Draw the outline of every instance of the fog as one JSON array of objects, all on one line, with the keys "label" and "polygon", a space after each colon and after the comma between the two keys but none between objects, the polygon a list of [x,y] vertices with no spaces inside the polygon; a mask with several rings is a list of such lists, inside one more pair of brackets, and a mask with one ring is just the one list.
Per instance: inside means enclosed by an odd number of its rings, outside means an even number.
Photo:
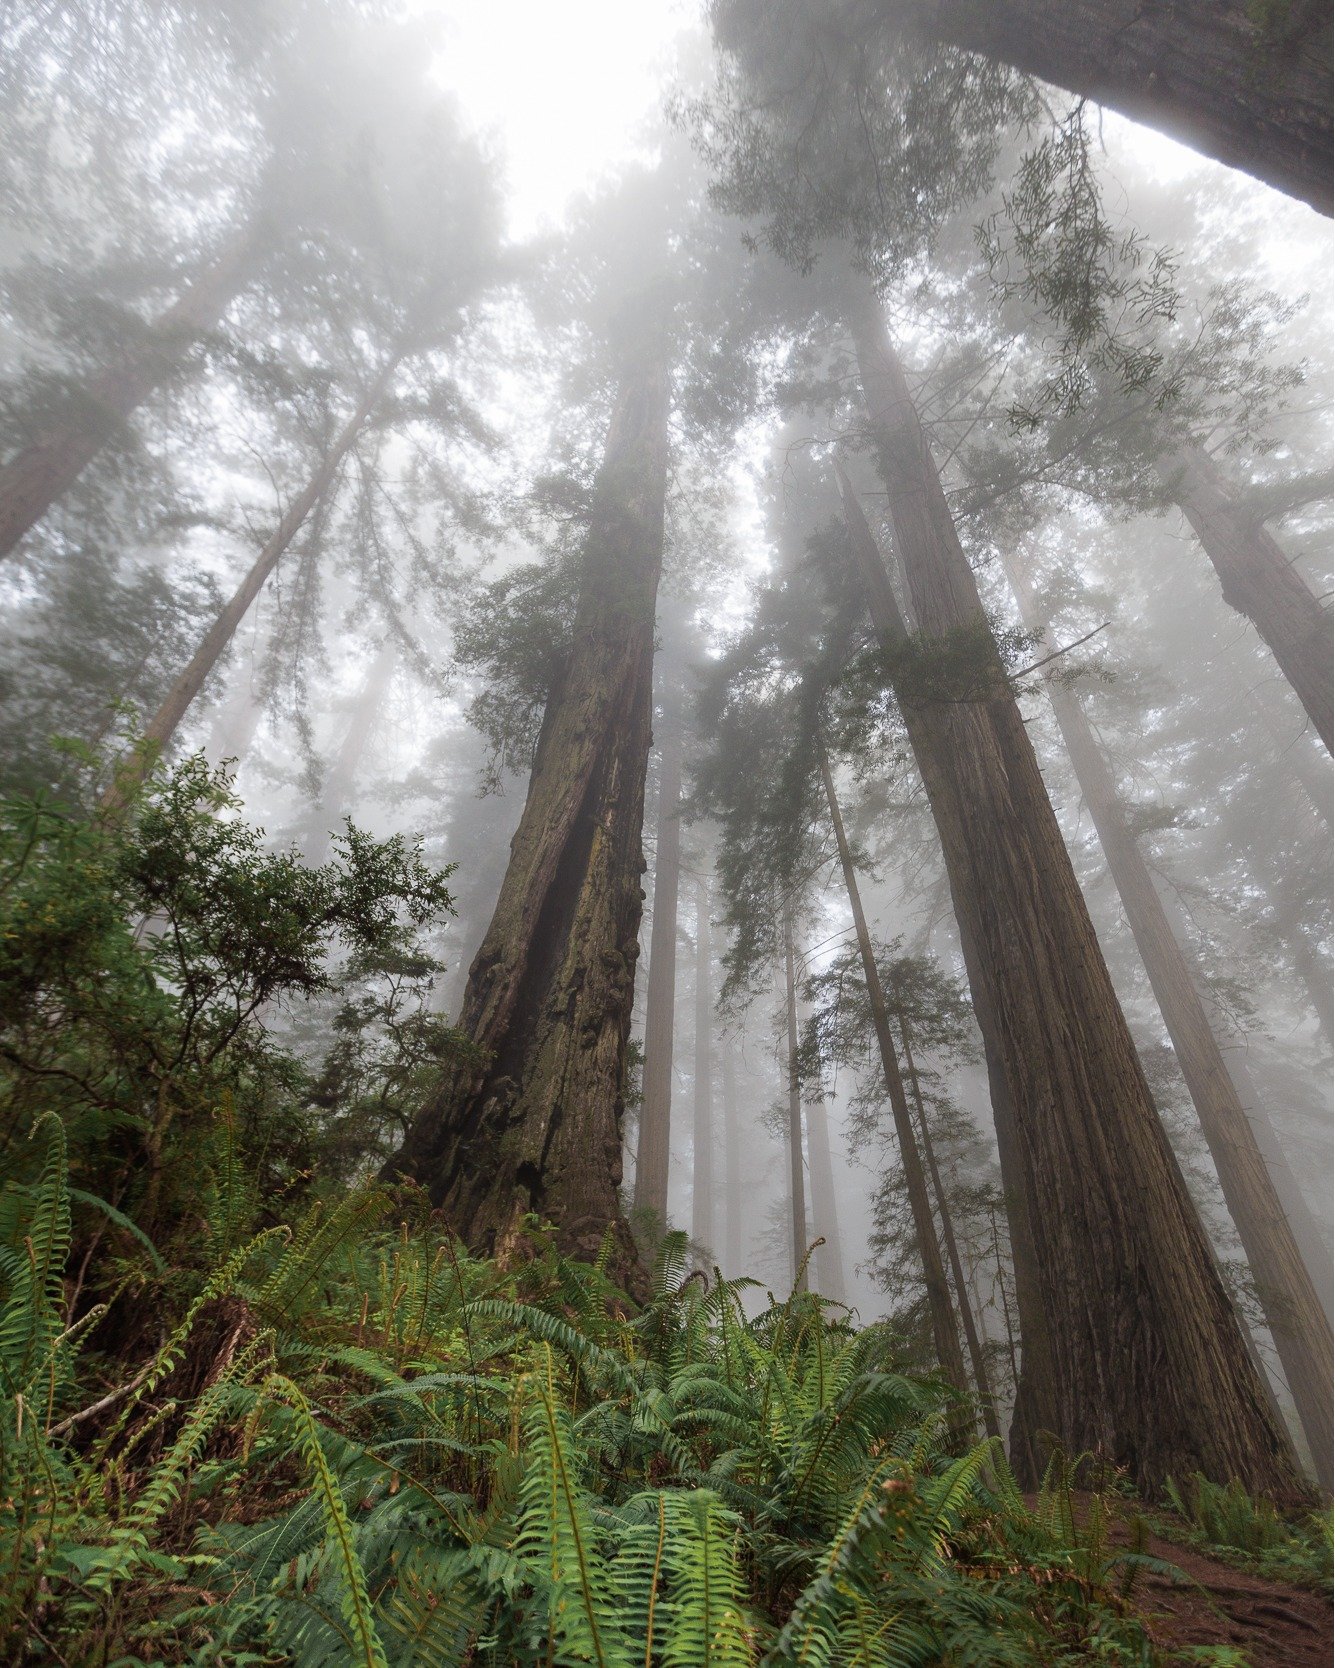
[{"label": "fog", "polygon": [[[1307,1327],[1276,1267],[1329,1317],[1332,1225],[1330,687],[1332,333],[1329,220],[1305,202],[1162,131],[991,59],[897,33],[872,7],[588,1],[570,6],[141,0],[88,7],[31,1],[0,22],[0,543],[0,768],[15,842],[38,806],[109,828],[132,825],[192,757],[219,773],[215,812],[310,871],[343,860],[347,823],[448,869],[451,905],[395,963],[340,962],[327,987],[267,993],[243,1019],[302,1065],[300,1158],[255,1171],[264,1208],[309,1173],[343,1189],[383,1172],[423,1188],[443,1228],[483,1255],[505,1255],[520,1206],[587,1262],[608,1230],[612,1269],[634,1291],[670,1229],[705,1282],[742,1279],[749,1314],[799,1281],[899,1338],[906,1361],[950,1375],[939,1328],[1006,1431],[1017,1405],[1016,1177],[1040,1270],[1196,1265],[1244,1330],[1302,1466],[1323,1472],[1283,1327]],[[1172,1332],[1172,1305],[1149,1280],[1131,1306]],[[2,1074],[46,1071],[16,1031]],[[1003,739],[994,756],[968,726],[981,711]],[[423,1019],[440,1023],[410,1060],[404,1038]],[[963,565],[928,571],[945,538]]]}]

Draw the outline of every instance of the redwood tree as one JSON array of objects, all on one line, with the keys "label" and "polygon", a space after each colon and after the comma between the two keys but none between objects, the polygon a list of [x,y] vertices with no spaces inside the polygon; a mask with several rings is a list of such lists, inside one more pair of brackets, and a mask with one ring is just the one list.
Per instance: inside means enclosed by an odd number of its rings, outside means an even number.
[{"label": "redwood tree", "polygon": [[388,1173],[417,1179],[467,1244],[502,1256],[531,1214],[553,1221],[561,1248],[591,1260],[611,1224],[618,1233],[617,1270],[630,1277],[635,1259],[619,1206],[626,1057],[642,901],[641,824],[651,725],[655,605],[663,550],[669,397],[666,332],[659,318],[627,351],[591,502],[573,637],[563,670],[547,702],[524,808],[492,921],[470,970],[459,1023],[476,1052],[443,1080],[415,1120]]},{"label": "redwood tree", "polygon": [[992,58],[1154,127],[1229,166],[1248,172],[1330,216],[1332,212],[1332,9],[1322,0],[1296,0],[1278,7],[1257,6],[1250,0],[1174,0],[1173,4],[1147,5],[1141,0],[876,0],[875,15],[891,27],[907,26],[934,39]]},{"label": "redwood tree", "polygon": [[1069,1452],[1098,1448],[1126,1466],[1144,1487],[1191,1469],[1265,1489],[1292,1487],[1295,1481],[1204,1234],[1170,1149],[1117,1000],[898,357],[871,286],[853,278],[843,304],[857,350],[868,433],[888,496],[896,544],[915,615],[916,637],[896,649],[886,620],[888,661],[941,839],[956,914],[975,947],[970,977],[983,985],[1010,1092],[1057,1394],[1057,1434]]}]

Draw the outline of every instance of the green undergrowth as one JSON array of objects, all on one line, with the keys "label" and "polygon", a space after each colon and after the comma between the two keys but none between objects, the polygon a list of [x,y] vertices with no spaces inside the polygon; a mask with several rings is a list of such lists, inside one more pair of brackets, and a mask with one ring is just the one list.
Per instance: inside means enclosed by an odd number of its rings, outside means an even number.
[{"label": "green undergrowth", "polygon": [[1332,1591],[1332,1517],[1329,1509],[1296,1518],[1282,1516],[1269,1501],[1252,1499],[1236,1481],[1226,1486],[1215,1484],[1197,1472],[1183,1487],[1171,1479],[1165,1488],[1170,1512],[1154,1524],[1167,1538],[1180,1540],[1221,1559],[1266,1577],[1330,1595]]},{"label": "green undergrowth", "polygon": [[1053,1475],[1036,1510],[1026,1509],[994,1443],[947,1452],[942,1388],[896,1370],[894,1338],[802,1293],[745,1315],[741,1283],[707,1283],[686,1270],[682,1240],[665,1241],[649,1303],[637,1309],[594,1267],[565,1262],[535,1235],[530,1259],[510,1271],[466,1256],[425,1212],[372,1188],[312,1206],[299,1222],[250,1235],[188,1291],[166,1278],[152,1295],[165,1338],[137,1360],[98,1349],[111,1317],[103,1304],[74,1320],[65,1308],[72,1234],[63,1127],[50,1118],[33,1134],[44,1150],[40,1175],[3,1193],[0,1659],[78,1664],[481,1664],[1018,1663],[1153,1660],[1125,1601],[1139,1560],[1075,1531],[1064,1475]]},{"label": "green undergrowth", "polygon": [[151,776],[127,812],[84,819],[44,799],[0,804],[0,1662],[98,1668],[162,1665],[441,1668],[730,1668],[741,1664],[986,1665],[1156,1661],[1133,1609],[1135,1580],[1153,1560],[1110,1539],[1114,1504],[1081,1467],[1055,1461],[1036,1506],[1025,1505],[997,1444],[960,1436],[970,1413],[938,1383],[908,1370],[903,1340],[803,1291],[779,1301],[752,1284],[704,1278],[681,1235],[664,1239],[643,1306],[616,1289],[604,1266],[568,1262],[534,1223],[506,1267],[468,1255],[418,1193],[366,1185],[422,1096],[466,1044],[432,1010],[426,937],[451,906],[444,875],[407,840],[376,842],[349,825],[331,862],[312,870],[247,826],[225,777],[194,760]]}]

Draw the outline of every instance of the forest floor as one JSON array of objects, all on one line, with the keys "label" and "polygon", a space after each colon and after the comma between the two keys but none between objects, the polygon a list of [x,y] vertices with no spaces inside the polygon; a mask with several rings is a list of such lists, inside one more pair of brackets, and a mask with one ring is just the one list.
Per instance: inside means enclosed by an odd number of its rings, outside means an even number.
[{"label": "forest floor", "polygon": [[[1137,1578],[1132,1602],[1158,1645],[1168,1651],[1185,1651],[1198,1646],[1228,1646],[1243,1652],[1250,1668],[1330,1668],[1332,1657],[1332,1604],[1324,1595],[1273,1579],[1219,1560],[1181,1542],[1150,1533],[1143,1551],[1176,1567],[1187,1580],[1148,1571]],[[1131,1537],[1126,1524],[1114,1527],[1114,1541],[1125,1545]]]}]

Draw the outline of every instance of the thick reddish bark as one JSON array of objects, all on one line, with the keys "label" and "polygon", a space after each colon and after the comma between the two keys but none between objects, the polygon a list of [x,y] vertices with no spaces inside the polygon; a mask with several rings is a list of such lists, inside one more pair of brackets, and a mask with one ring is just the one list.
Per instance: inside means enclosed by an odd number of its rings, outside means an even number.
[{"label": "thick reddish bark", "polygon": [[306,484],[291,505],[236,590],[205,635],[190,662],[179,675],[156,714],[144,728],[141,747],[117,766],[116,778],[101,802],[105,810],[117,810],[145,775],[152,758],[166,749],[190,706],[219,661],[263,585],[300,530],[308,515],[335,479],[344,458],[359,437],[373,411],[387,391],[397,369],[408,350],[405,345],[396,350],[384,364]]},{"label": "thick reddish bark", "polygon": [[1332,38],[1329,0],[1290,0],[1279,6],[1259,6],[1252,0],[874,0],[881,17],[910,24],[931,37],[985,55],[1119,111],[1306,202],[1326,215],[1332,214]]},{"label": "thick reddish bark", "polygon": [[[1248,1117],[1215,1036],[1201,991],[1204,982],[1173,922],[1125,815],[1115,780],[1076,693],[1058,677],[1049,675],[1047,686],[1054,713],[1199,1120],[1227,1206],[1249,1262],[1264,1317],[1276,1347],[1321,1482],[1329,1488],[1332,1464],[1331,1429],[1335,1414],[1331,1329],[1258,1141],[1258,1128],[1264,1124],[1271,1147],[1279,1145],[1259,1106]],[[1042,630],[1031,585],[1012,563],[1006,564],[1027,631]]]},{"label": "thick reddish bark", "polygon": [[[975,1016],[982,1035],[1007,1220],[1020,1342],[1018,1363],[1009,1308],[1005,1311],[1015,1390],[1008,1446],[1012,1469],[1023,1487],[1038,1488],[1060,1423],[1058,1394],[1042,1294],[1042,1278],[1030,1218],[1027,1182],[997,1019],[967,918],[956,921]],[[866,591],[871,617],[884,642],[898,651],[908,646],[908,634],[883,561],[845,472],[837,467],[857,574]],[[914,754],[932,747],[934,739],[909,708],[904,713]]]},{"label": "thick reddish bark", "polygon": [[1330,608],[1317,599],[1270,533],[1246,513],[1212,458],[1202,448],[1192,447],[1160,461],[1159,474],[1199,539],[1218,576],[1225,602],[1252,622],[1271,651],[1328,751],[1335,747],[1335,721],[1333,717],[1335,648]]},{"label": "thick reddish bark", "polygon": [[802,1109],[798,1060],[798,1021],[795,962],[791,920],[786,911],[783,921],[783,938],[786,1016],[787,1056],[786,1082],[789,1110],[787,1137],[789,1169],[790,1241],[795,1284],[802,1290],[807,1289],[806,1257],[809,1247],[805,1200],[805,1174],[803,1148]]},{"label": "thick reddish bark", "polygon": [[694,1025],[694,1107],[693,1130],[692,1238],[697,1244],[712,1251],[714,1230],[714,1169],[713,1084],[711,1046],[712,1013],[711,966],[711,946],[708,881],[702,878],[697,887]]},{"label": "thick reddish bark", "polygon": [[634,1200],[635,1210],[651,1212],[657,1229],[666,1227],[669,1167],[680,856],[681,721],[676,688],[664,691],[655,872],[647,997],[642,1099],[636,1156]]},{"label": "thick reddish bark", "polygon": [[565,674],[549,700],[525,803],[491,925],[470,970],[459,1026],[479,1052],[450,1072],[415,1119],[404,1145],[385,1173],[415,1177],[470,1247],[505,1257],[529,1214],[555,1223],[557,1245],[572,1255],[592,1260],[610,1226],[619,1240],[612,1266],[625,1279],[640,1279],[619,1204],[625,1067],[643,891],[642,818],[651,726],[655,603],[663,550],[669,380],[664,359],[650,352],[624,373],[595,488],[572,645]]},{"label": "thick reddish bark", "polygon": [[879,973],[828,757],[822,747],[820,754],[821,774],[857,940],[887,1096],[890,1104],[924,1284],[936,1358],[946,1379],[962,1391],[967,1391],[968,1383],[923,1167],[890,1025],[889,1011]]},{"label": "thick reddish bark", "polygon": [[1125,1467],[1147,1490],[1194,1469],[1265,1491],[1298,1489],[1282,1434],[1275,1428],[1211,1252],[1165,1135],[1108,974],[1025,727],[998,654],[922,428],[875,296],[861,284],[850,293],[848,316],[857,348],[868,417],[923,648],[933,668],[956,681],[950,690],[923,681],[917,659],[888,643],[892,672],[941,840],[955,911],[975,951],[970,975],[982,981],[1010,1092],[1057,1397],[1057,1435],[1068,1453],[1098,1450]]},{"label": "thick reddish bark", "polygon": [[52,424],[0,469],[0,558],[8,555],[123,426],[127,418],[174,371],[198,336],[214,327],[238,292],[248,282],[264,239],[256,224],[237,237],[158,320],[133,355],[95,376]]}]

